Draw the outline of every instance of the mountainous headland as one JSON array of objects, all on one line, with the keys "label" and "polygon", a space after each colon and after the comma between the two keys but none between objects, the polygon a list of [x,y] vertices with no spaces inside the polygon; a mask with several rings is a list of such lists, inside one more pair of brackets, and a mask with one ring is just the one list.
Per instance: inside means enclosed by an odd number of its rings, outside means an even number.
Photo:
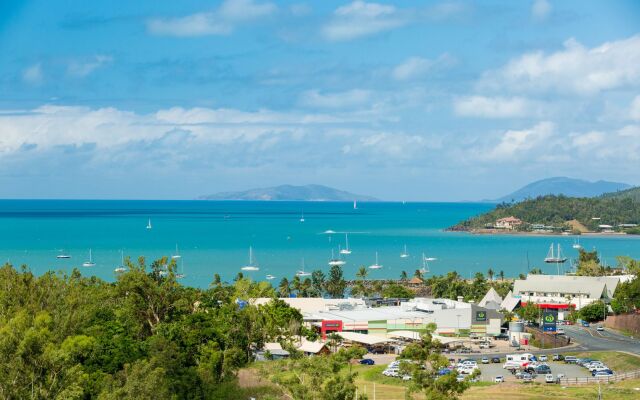
[{"label": "mountainous headland", "polygon": [[260,188],[251,189],[243,191],[229,192],[222,192],[214,194],[201,196],[197,199],[204,200],[236,200],[259,201],[380,201],[374,197],[356,194],[341,190],[321,185],[310,184],[301,186],[287,185],[282,185],[274,187]]},{"label": "mountainous headland", "polygon": [[509,234],[640,234],[640,186],[619,192],[609,193],[596,197],[569,197],[561,195],[548,195],[513,203],[500,203],[491,211],[462,221],[448,229],[454,231],[465,231],[474,233]]},{"label": "mountainous headland", "polygon": [[494,201],[499,203],[504,202],[516,202],[548,195],[561,195],[569,197],[594,197],[609,193],[614,194],[619,191],[625,190],[631,188],[631,185],[625,183],[605,181],[601,180],[593,182],[585,180],[565,177],[552,177],[530,183],[519,189]]}]

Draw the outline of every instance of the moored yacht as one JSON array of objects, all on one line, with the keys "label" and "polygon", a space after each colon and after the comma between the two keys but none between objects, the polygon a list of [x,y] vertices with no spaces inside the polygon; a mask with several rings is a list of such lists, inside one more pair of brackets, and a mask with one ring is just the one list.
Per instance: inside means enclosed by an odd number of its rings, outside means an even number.
[{"label": "moored yacht", "polygon": [[379,269],[383,268],[383,266],[379,264],[378,259],[378,253],[376,250],[375,257],[375,263],[369,266],[368,268],[371,269]]},{"label": "moored yacht", "polygon": [[246,271],[258,271],[259,269],[253,258],[253,251],[251,246],[250,245],[249,252],[249,263],[241,268],[241,270]]},{"label": "moored yacht", "polygon": [[89,249],[89,260],[84,262],[82,265],[84,267],[92,267],[96,265],[96,263],[92,261],[92,251],[93,250]]}]

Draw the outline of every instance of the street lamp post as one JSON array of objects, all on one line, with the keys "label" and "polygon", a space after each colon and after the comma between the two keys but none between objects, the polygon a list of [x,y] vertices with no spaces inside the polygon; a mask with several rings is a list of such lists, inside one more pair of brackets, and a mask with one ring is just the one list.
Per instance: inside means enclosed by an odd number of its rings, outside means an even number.
[{"label": "street lamp post", "polygon": [[457,337],[460,337],[460,320],[461,314],[457,314],[456,317],[457,315],[457,329],[456,334],[457,332]]}]

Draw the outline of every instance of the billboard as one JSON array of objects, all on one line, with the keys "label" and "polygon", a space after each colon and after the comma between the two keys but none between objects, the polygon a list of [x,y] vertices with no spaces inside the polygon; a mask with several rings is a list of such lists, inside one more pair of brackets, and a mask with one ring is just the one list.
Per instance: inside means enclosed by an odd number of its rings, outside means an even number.
[{"label": "billboard", "polygon": [[558,315],[557,309],[545,309],[542,314],[543,326],[543,331],[548,332],[556,332],[557,317]]},{"label": "billboard", "polygon": [[475,320],[479,322],[482,322],[487,320],[487,316],[486,311],[476,311],[475,316]]}]

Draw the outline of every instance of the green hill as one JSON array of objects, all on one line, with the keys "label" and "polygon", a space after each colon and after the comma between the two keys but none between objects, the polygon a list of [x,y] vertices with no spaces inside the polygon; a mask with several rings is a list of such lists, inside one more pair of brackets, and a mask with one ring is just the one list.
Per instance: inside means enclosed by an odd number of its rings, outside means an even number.
[{"label": "green hill", "polygon": [[[518,218],[524,222],[517,229],[521,231],[533,231],[533,224],[540,224],[556,227],[556,230],[570,229],[569,221],[576,220],[592,231],[598,231],[598,224],[606,224],[616,227],[620,224],[640,224],[640,200],[635,196],[640,195],[640,189],[636,188],[595,198],[578,198],[550,195],[511,204],[505,203],[500,204],[493,210],[461,222],[450,228],[452,230],[469,231],[488,228],[492,227],[498,219],[511,216]],[[635,233],[634,230],[628,233]]]}]

